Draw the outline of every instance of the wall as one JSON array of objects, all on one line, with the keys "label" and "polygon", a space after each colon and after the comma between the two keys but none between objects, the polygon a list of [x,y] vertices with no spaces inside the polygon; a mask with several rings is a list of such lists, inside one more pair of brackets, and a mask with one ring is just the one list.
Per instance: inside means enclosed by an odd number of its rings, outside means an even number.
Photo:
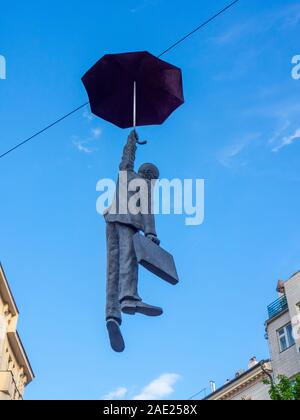
[{"label": "wall", "polygon": [[252,400],[257,401],[270,400],[270,397],[268,392],[269,388],[269,386],[264,385],[262,381],[264,381],[262,377],[261,380],[259,380],[245,389],[235,395],[231,400]]},{"label": "wall", "polygon": [[276,318],[268,324],[267,332],[268,331],[269,342],[274,378],[276,378],[280,375],[284,375],[290,378],[294,376],[300,372],[300,368],[296,345],[290,348],[283,352],[280,352],[277,331],[284,326],[290,323],[291,319],[290,315],[288,311],[286,311],[280,316]]},{"label": "wall", "polygon": [[300,329],[300,312],[298,306],[296,305],[300,303],[300,273],[297,273],[290,279],[285,283],[285,289],[290,313],[290,317],[295,328],[295,332],[294,336],[296,343],[296,351],[298,352],[299,370],[300,372],[300,352],[299,354],[300,346],[300,331],[296,331]]},{"label": "wall", "polygon": [[17,361],[8,341],[7,334],[8,331],[16,331],[17,315],[13,316],[9,311],[0,294],[0,400],[20,400],[22,397],[27,379],[22,368]]}]

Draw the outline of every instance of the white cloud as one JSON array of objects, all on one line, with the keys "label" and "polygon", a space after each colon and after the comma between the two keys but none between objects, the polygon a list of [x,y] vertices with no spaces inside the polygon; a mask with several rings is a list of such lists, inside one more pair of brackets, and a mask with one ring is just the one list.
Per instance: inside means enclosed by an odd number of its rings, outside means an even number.
[{"label": "white cloud", "polygon": [[218,159],[220,164],[227,168],[231,167],[234,158],[238,156],[249,146],[252,141],[258,139],[260,136],[259,132],[254,134],[251,134],[247,136],[246,136],[239,141],[228,146],[222,150],[219,154]]},{"label": "white cloud", "polygon": [[173,387],[181,377],[177,374],[168,373],[162,375],[158,378],[154,380],[149,384],[137,395],[132,400],[158,400],[170,396],[174,391]]},{"label": "white cloud", "polygon": [[92,136],[95,138],[99,138],[102,134],[102,129],[98,127],[97,128],[93,128],[91,131]]},{"label": "white cloud", "polygon": [[295,4],[285,6],[281,5],[267,13],[263,11],[255,14],[255,17],[248,17],[246,21],[242,22],[230,27],[230,29],[218,36],[210,38],[211,40],[217,44],[222,45],[240,41],[241,38],[245,36],[252,36],[255,34],[265,33],[275,28],[280,31],[292,30],[296,26],[297,26],[300,20],[300,6],[298,2]]},{"label": "white cloud", "polygon": [[212,40],[218,44],[222,45],[233,42],[240,38],[243,34],[248,33],[250,28],[252,27],[251,22],[250,23],[249,21],[244,23],[238,24],[230,28],[227,32],[223,33],[220,35],[212,38]]},{"label": "white cloud", "polygon": [[141,11],[150,6],[154,6],[156,4],[157,0],[141,0],[139,4],[138,4],[134,7],[130,9],[131,14],[132,13],[136,13]]},{"label": "white cloud", "polygon": [[280,127],[276,130],[272,137],[269,141],[269,144],[274,144],[278,139],[282,137],[284,132],[287,130],[290,125],[290,121],[283,121],[283,122]]},{"label": "white cloud", "polygon": [[273,153],[277,153],[278,152],[285,147],[286,147],[293,144],[295,141],[300,139],[300,129],[297,129],[294,133],[288,136],[283,137],[281,140],[280,144],[274,148],[272,149]]},{"label": "white cloud", "polygon": [[78,141],[75,140],[73,141],[74,147],[75,145],[78,150],[78,151],[86,154],[90,154],[93,153],[94,150],[88,146],[88,142],[86,141],[82,141],[78,140]]},{"label": "white cloud", "polygon": [[94,116],[93,114],[86,109],[83,113],[83,118],[89,121],[93,121],[95,117]]},{"label": "white cloud", "polygon": [[121,399],[125,397],[128,392],[127,388],[123,387],[121,387],[117,389],[116,390],[109,393],[103,397],[103,400],[112,400]]},{"label": "white cloud", "polygon": [[230,166],[231,162],[231,160],[242,152],[246,146],[244,143],[239,143],[229,146],[223,150],[220,154],[219,160],[222,165],[228,167]]},{"label": "white cloud", "polygon": [[95,128],[91,128],[89,137],[82,139],[81,139],[77,136],[73,136],[73,143],[75,147],[76,147],[78,151],[86,154],[90,154],[98,150],[94,147],[91,147],[91,144],[96,140],[100,138],[102,134],[102,130],[99,126]]},{"label": "white cloud", "polygon": [[279,8],[281,9],[276,13],[276,11],[274,15],[275,21],[277,17],[278,21],[282,23],[282,29],[286,29],[288,27],[292,28],[299,24],[300,18],[300,6],[298,2],[296,3],[298,4],[287,5],[289,6]]},{"label": "white cloud", "polygon": [[279,90],[274,97],[270,95],[270,102],[264,106],[248,109],[244,114],[245,116],[258,117],[265,120],[269,125],[271,121],[271,126],[276,128],[271,133],[266,131],[263,133],[270,151],[277,154],[282,149],[294,143],[299,138],[300,129],[296,129],[298,123],[300,108],[298,102],[293,99],[289,98],[289,100],[279,100],[275,97],[282,93]]}]

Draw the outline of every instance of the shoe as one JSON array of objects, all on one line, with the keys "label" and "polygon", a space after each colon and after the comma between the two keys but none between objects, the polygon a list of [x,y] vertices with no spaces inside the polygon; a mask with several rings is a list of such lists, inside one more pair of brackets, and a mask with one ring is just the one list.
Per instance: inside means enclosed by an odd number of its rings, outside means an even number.
[{"label": "shoe", "polygon": [[107,320],[107,328],[109,336],[111,346],[114,351],[120,353],[124,351],[125,349],[125,345],[120,328],[119,324],[116,320],[112,319],[108,319],[110,320]]},{"label": "shoe", "polygon": [[155,306],[149,305],[141,301],[131,300],[124,300],[121,304],[121,309],[123,313],[131,315],[135,315],[137,313],[143,314],[144,315],[153,317],[157,316],[161,316],[163,313],[163,309]]}]

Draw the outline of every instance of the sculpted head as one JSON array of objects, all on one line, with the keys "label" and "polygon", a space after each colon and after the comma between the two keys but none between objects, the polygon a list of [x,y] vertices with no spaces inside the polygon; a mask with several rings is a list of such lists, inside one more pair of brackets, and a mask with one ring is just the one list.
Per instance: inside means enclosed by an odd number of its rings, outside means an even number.
[{"label": "sculpted head", "polygon": [[138,173],[140,176],[141,177],[148,180],[155,180],[159,179],[160,173],[159,174],[159,170],[154,164],[148,163],[144,163],[139,169]]}]

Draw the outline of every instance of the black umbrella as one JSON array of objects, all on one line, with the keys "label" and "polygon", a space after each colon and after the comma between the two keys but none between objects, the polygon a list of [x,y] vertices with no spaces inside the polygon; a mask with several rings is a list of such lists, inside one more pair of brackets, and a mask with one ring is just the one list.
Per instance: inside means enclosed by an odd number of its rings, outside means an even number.
[{"label": "black umbrella", "polygon": [[89,97],[92,113],[122,128],[161,124],[180,106],[184,103],[182,79],[182,74],[180,69],[158,58],[147,52],[134,52],[132,53],[112,54],[106,55],[101,59],[83,76],[82,80],[87,91]]}]

